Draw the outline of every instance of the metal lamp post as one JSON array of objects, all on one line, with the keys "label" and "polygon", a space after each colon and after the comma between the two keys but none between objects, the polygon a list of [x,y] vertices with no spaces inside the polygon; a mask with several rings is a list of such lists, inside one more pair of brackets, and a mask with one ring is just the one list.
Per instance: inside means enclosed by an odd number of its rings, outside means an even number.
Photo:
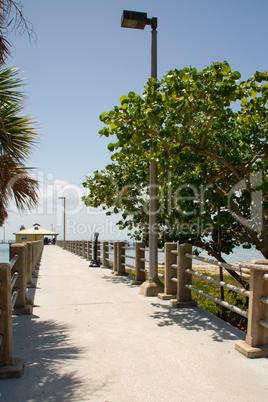
[{"label": "metal lamp post", "polygon": [[63,199],[64,203],[63,201],[64,211],[64,219],[63,224],[64,240],[64,248],[65,250],[66,242],[66,197],[58,197],[59,199]]},{"label": "metal lamp post", "polygon": [[[149,219],[149,280],[142,285],[140,292],[146,296],[153,295],[157,295],[158,292],[162,290],[162,285],[158,278],[158,234],[157,211],[157,166],[155,161],[150,161],[150,196]],[[150,25],[152,28],[151,57],[151,78],[157,78],[157,18],[153,17],[152,19],[147,18],[147,13],[130,11],[124,10],[121,19],[121,27],[137,29],[144,29],[146,25]],[[150,151],[150,156],[153,157],[153,149],[151,146]]]}]

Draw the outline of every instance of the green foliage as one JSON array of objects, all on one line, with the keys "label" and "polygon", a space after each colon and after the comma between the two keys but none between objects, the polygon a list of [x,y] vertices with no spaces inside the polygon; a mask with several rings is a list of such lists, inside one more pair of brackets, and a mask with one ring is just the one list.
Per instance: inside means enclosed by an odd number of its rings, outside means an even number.
[{"label": "green foliage", "polygon": [[[221,318],[223,318],[228,322],[246,332],[247,324],[247,319],[232,311],[228,309],[224,309],[224,313],[222,306],[212,301],[197,293],[192,292],[192,298],[198,302],[198,306]],[[248,311],[248,301],[247,297],[224,288],[224,300],[230,304],[240,308],[243,310]],[[221,294],[219,286],[193,276],[192,284],[199,289],[221,300]],[[224,275],[223,279],[226,283],[237,286],[236,282],[232,276]],[[203,274],[219,280],[219,276],[214,274],[205,273]]]},{"label": "green foliage", "polygon": [[[135,229],[134,235],[136,239],[147,239],[148,231],[148,204],[149,162],[154,159],[158,165],[159,242],[172,241],[189,242],[205,249],[216,258],[221,259],[218,241],[219,227],[221,234],[221,252],[229,254],[236,245],[248,247],[254,246],[268,259],[267,214],[267,190],[268,186],[267,165],[268,152],[267,141],[267,125],[268,73],[257,72],[246,81],[240,81],[241,75],[236,71],[232,72],[230,65],[226,62],[217,62],[199,72],[193,67],[170,71],[160,81],[149,79],[142,96],[132,92],[120,98],[120,105],[108,112],[101,113],[100,119],[105,125],[99,134],[114,139],[108,146],[112,161],[104,170],[96,172],[83,183],[90,191],[88,197],[83,198],[87,206],[102,206],[110,213],[122,213],[119,223],[121,228]],[[150,156],[150,146],[155,152]]]},{"label": "green foliage", "polygon": [[24,99],[23,93],[19,90],[23,83],[22,79],[19,76],[19,70],[15,68],[10,68],[4,67],[3,61],[0,65],[0,174],[0,226],[2,226],[8,215],[8,207],[11,200],[13,198],[17,207],[21,210],[31,207],[37,203],[37,191],[38,185],[37,181],[30,176],[30,169],[25,166],[26,159],[30,154],[37,141],[37,136],[31,118],[23,115]]}]

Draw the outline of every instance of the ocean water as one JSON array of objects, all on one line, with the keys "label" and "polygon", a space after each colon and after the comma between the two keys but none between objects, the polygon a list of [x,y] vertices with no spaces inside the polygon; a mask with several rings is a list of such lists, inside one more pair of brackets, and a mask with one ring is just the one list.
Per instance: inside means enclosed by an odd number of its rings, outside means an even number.
[{"label": "ocean water", "polygon": [[[251,262],[252,260],[259,259],[264,259],[265,257],[258,251],[254,248],[250,249],[244,249],[241,247],[237,247],[233,250],[235,251],[229,255],[222,254],[222,258],[228,263],[241,262],[247,262],[245,261]],[[200,255],[204,257],[212,258],[214,257],[209,256],[206,252],[202,252]],[[199,261],[195,261],[194,263],[200,263]]]},{"label": "ocean water", "polygon": [[0,244],[0,263],[10,262],[9,261],[9,251],[10,245],[8,244]]},{"label": "ocean water", "polygon": [[[242,247],[238,247],[234,249],[234,252],[229,255],[222,254],[222,256],[227,263],[244,262],[250,262],[255,259],[264,259],[264,256],[258,251],[254,248],[250,249],[243,249]],[[159,252],[158,255],[158,260],[160,264],[164,262],[164,252]],[[203,257],[207,257],[213,259],[213,257],[208,255],[205,251],[202,251],[199,255]],[[134,256],[134,250],[126,250],[126,255]],[[133,266],[134,260],[130,259],[127,259],[127,263],[128,263]],[[145,258],[148,260],[149,256],[149,252],[147,250],[145,253]],[[202,262],[195,260],[193,260],[193,264],[202,264]],[[131,242],[130,244],[131,248],[133,245]],[[148,265],[148,261],[146,262],[147,266]]]}]

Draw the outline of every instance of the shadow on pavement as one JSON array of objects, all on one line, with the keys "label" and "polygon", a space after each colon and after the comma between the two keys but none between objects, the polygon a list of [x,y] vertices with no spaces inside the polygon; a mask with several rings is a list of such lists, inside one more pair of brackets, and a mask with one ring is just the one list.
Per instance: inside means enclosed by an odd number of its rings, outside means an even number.
[{"label": "shadow on pavement", "polygon": [[151,317],[156,320],[159,327],[177,325],[185,329],[198,332],[201,331],[211,331],[212,340],[218,342],[222,342],[226,340],[230,340],[234,341],[245,338],[245,334],[243,332],[222,320],[199,307],[177,309],[160,303],[155,302],[151,304],[155,310]]},{"label": "shadow on pavement", "polygon": [[[236,341],[237,340],[245,340],[245,335],[243,332],[203,309],[199,307],[187,308],[172,308],[169,304],[155,301],[151,304],[154,310],[153,314],[150,317],[156,320],[158,327],[177,325],[186,330],[199,332],[200,331],[210,331],[212,340],[218,342],[223,342],[226,340]],[[131,284],[132,276],[126,276],[104,275],[103,278],[108,282],[115,284],[124,284],[131,287],[136,286]],[[156,300],[160,299],[154,298]]]},{"label": "shadow on pavement", "polygon": [[122,283],[128,286],[132,287],[136,286],[131,284],[131,281],[135,279],[131,276],[127,274],[125,275],[117,275],[111,274],[113,275],[105,275],[101,278],[104,279],[108,282],[116,284],[122,284]]},{"label": "shadow on pavement", "polygon": [[14,357],[20,357],[24,358],[25,367],[24,374],[21,378],[1,380],[0,385],[0,400],[5,402],[14,401],[18,402],[23,401],[39,402],[42,401],[79,401],[88,400],[88,396],[93,396],[106,385],[105,383],[95,384],[91,383],[89,379],[84,379],[78,378],[75,371],[70,371],[68,364],[79,358],[84,349],[72,346],[68,334],[69,328],[62,324],[57,323],[51,320],[47,321],[41,321],[37,319],[40,317],[34,316],[13,316],[13,323]]}]

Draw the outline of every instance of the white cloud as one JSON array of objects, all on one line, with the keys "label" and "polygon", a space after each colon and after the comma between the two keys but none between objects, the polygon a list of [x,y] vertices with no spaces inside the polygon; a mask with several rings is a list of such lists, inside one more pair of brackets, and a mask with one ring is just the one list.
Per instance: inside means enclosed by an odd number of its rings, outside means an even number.
[{"label": "white cloud", "polygon": [[63,200],[58,197],[66,197],[66,235],[67,239],[91,239],[96,231],[100,233],[100,240],[127,239],[127,231],[119,231],[116,221],[120,218],[117,216],[106,216],[105,212],[100,208],[96,209],[87,207],[81,200],[82,195],[87,195],[87,190],[82,185],[74,184],[54,178],[53,174],[39,171],[34,175],[39,182],[39,203],[31,210],[20,214],[13,201],[9,207],[9,216],[4,225],[6,239],[14,239],[13,233],[19,230],[21,225],[27,227],[31,226],[36,222],[48,229],[52,229],[59,233],[59,238],[63,238],[63,219],[64,215]]}]

